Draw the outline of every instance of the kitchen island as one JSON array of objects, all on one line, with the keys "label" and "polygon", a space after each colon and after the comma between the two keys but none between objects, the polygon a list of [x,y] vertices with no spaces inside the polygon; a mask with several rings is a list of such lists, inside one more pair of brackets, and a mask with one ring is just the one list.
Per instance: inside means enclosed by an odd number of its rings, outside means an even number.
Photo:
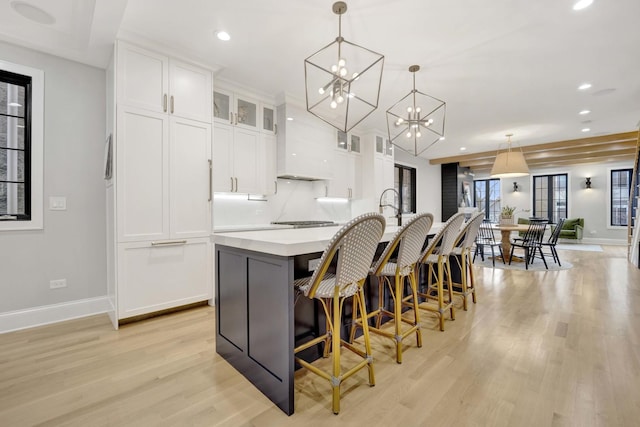
[{"label": "kitchen island", "polygon": [[[216,351],[249,380],[289,416],[294,412],[294,355],[295,337],[300,335],[301,324],[316,323],[313,304],[308,304],[305,313],[298,314],[299,308],[294,306],[294,279],[310,275],[318,259],[340,226],[330,227],[219,233],[214,234],[216,265]],[[387,226],[381,241],[381,247],[392,238],[398,226]],[[439,224],[434,224],[432,232],[437,232]]]}]

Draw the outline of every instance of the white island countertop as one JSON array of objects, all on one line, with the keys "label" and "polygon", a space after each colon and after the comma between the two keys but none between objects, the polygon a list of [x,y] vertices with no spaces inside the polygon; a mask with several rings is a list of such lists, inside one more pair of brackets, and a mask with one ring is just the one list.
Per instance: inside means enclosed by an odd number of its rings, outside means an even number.
[{"label": "white island countertop", "polygon": [[[324,251],[331,239],[342,226],[330,226],[328,227],[285,229],[252,231],[214,233],[213,238],[214,243],[227,246],[281,256],[293,256]],[[380,242],[388,242],[398,230],[397,226],[388,224]],[[434,223],[429,234],[435,234],[441,229],[442,223]]]}]

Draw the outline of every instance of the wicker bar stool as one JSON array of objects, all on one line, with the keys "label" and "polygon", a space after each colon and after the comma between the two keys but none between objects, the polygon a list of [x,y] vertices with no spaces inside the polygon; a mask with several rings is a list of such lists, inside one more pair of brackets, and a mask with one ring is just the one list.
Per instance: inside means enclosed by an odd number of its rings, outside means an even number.
[{"label": "wicker bar stool", "polygon": [[[458,237],[451,254],[461,272],[461,283],[453,283],[454,286],[453,293],[462,296],[464,310],[468,310],[467,297],[471,294],[473,303],[476,303],[476,297],[473,267],[471,252],[473,246],[484,218],[484,212],[478,212],[473,215],[464,225],[460,231]],[[456,284],[460,288],[460,292],[456,290]]]},{"label": "wicker bar stool", "polygon": [[[440,330],[444,332],[444,317],[446,310],[449,310],[451,319],[455,321],[455,310],[453,306],[453,288],[451,276],[451,270],[449,258],[461,227],[464,221],[464,213],[458,213],[453,215],[431,241],[425,250],[421,253],[420,263],[427,265],[427,289],[423,292],[418,291],[418,296],[426,301],[419,303],[419,308],[436,313],[439,319]],[[444,286],[445,274],[448,281],[447,291],[449,299],[445,300],[444,291]],[[436,301],[435,305],[429,302],[432,301]],[[432,283],[435,275],[436,282]]]},{"label": "wicker bar stool", "polygon": [[[419,309],[418,309],[416,268],[428,233],[433,223],[433,215],[429,213],[423,213],[415,216],[399,230],[385,248],[381,256],[372,268],[371,273],[378,278],[378,308],[359,318],[358,313],[354,307],[350,341],[352,341],[358,328],[362,328],[364,323],[370,318],[376,318],[375,327],[369,326],[370,331],[394,340],[396,344],[396,357],[397,363],[402,363],[402,340],[415,332],[418,347],[422,347],[422,339],[419,322]],[[413,319],[405,318],[402,313],[405,285],[407,278],[411,292],[410,300],[413,313]],[[381,322],[384,315],[394,320],[394,330],[381,329]],[[384,307],[385,299],[385,288],[393,300],[393,311],[389,311]],[[397,250],[397,257],[395,261],[390,260],[392,256]],[[403,328],[403,323],[410,324],[409,328]]]},{"label": "wicker bar stool", "polygon": [[[341,228],[334,236],[320,258],[319,265],[310,278],[297,279],[294,283],[297,291],[309,298],[318,300],[324,311],[327,321],[326,333],[295,348],[294,354],[324,341],[326,357],[330,345],[332,360],[332,372],[326,372],[296,356],[296,361],[302,366],[329,381],[332,388],[332,411],[338,415],[340,408],[340,386],[343,381],[364,367],[368,368],[370,386],[375,385],[372,354],[367,323],[363,323],[364,351],[342,339],[340,335],[343,306],[346,299],[352,298],[354,307],[358,307],[361,313],[366,316],[366,309],[362,286],[367,278],[374,255],[385,228],[386,224],[383,216],[375,213],[367,213],[352,220]],[[363,357],[362,361],[343,373],[340,363],[340,354],[342,346]],[[335,257],[337,257],[335,273],[330,273],[329,269]]]}]

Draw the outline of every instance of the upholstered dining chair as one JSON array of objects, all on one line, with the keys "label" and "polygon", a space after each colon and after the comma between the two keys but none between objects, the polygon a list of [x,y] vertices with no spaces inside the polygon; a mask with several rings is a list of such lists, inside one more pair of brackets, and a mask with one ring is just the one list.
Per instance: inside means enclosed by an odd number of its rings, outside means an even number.
[{"label": "upholstered dining chair", "polygon": [[471,295],[473,303],[476,303],[476,292],[471,251],[484,218],[484,212],[477,212],[466,222],[460,230],[452,251],[451,256],[455,261],[461,273],[461,283],[453,283],[453,293],[462,296],[464,310],[468,310],[468,295]]},{"label": "upholstered dining chair", "polygon": [[561,218],[556,225],[547,241],[540,242],[543,248],[548,247],[555,263],[561,266],[560,260],[556,248],[557,242],[559,238],[563,226],[566,218]]},{"label": "upholstered dining chair", "polygon": [[479,229],[475,244],[476,245],[472,262],[474,262],[477,254],[480,254],[482,260],[484,261],[484,250],[487,245],[491,250],[493,268],[495,266],[495,247],[499,248],[500,257],[505,265],[506,263],[502,250],[502,246],[501,242],[496,242],[493,229],[491,223],[488,219],[484,219]]},{"label": "upholstered dining chair", "polygon": [[[396,345],[396,362],[402,364],[403,339],[415,332],[418,347],[422,347],[422,338],[420,329],[417,290],[416,266],[418,262],[429,231],[433,223],[433,215],[429,213],[423,213],[415,216],[407,223],[398,230],[369,272],[378,279],[378,308],[370,312],[366,315],[358,316],[357,307],[354,307],[350,341],[354,338],[356,330],[361,327],[371,318],[375,318],[375,327],[369,326],[370,331],[394,340]],[[413,319],[409,319],[401,312],[405,302],[404,290],[407,279],[411,294],[407,299],[412,300],[411,304]],[[393,320],[394,328],[381,329],[381,322],[384,316],[389,317]],[[385,308],[386,294],[385,288],[393,301],[393,312]],[[403,324],[409,324],[408,328],[403,328]],[[392,261],[392,256],[397,253],[396,257]]]},{"label": "upholstered dining chair", "polygon": [[[451,269],[449,259],[464,219],[464,213],[458,213],[451,216],[441,229],[430,241],[428,245],[421,255],[419,265],[424,264],[427,268],[427,281],[426,290],[418,289],[418,297],[425,300],[419,304],[419,309],[425,309],[438,315],[440,330],[444,332],[444,317],[447,310],[449,310],[451,320],[455,320],[455,310],[453,306],[453,287],[451,275]],[[444,282],[447,277],[447,297],[445,300],[444,289]]]},{"label": "upholstered dining chair", "polygon": [[[318,301],[323,308],[327,321],[326,333],[295,348],[295,354],[314,345],[324,342],[326,352],[330,347],[332,360],[332,371],[327,372],[296,356],[296,361],[302,366],[330,382],[332,389],[332,411],[338,415],[340,408],[340,386],[343,381],[364,367],[368,368],[370,386],[375,384],[372,353],[367,322],[362,323],[365,351],[341,338],[341,320],[345,300],[350,299],[366,319],[367,313],[363,290],[363,284],[367,278],[379,242],[384,232],[386,224],[383,216],[375,213],[366,213],[352,220],[345,225],[335,234],[322,254],[317,268],[311,277],[294,280],[295,291]],[[342,370],[340,359],[341,346],[360,356],[362,360],[346,372]],[[335,273],[329,271],[331,266],[335,264]]]},{"label": "upholstered dining chair", "polygon": [[513,254],[515,249],[523,249],[524,255],[525,268],[528,269],[528,267],[533,261],[537,252],[543,261],[546,269],[548,269],[548,266],[542,250],[542,240],[548,221],[547,219],[531,218],[527,229],[523,237],[515,239],[511,242],[511,249],[509,259],[509,266],[513,260]]}]

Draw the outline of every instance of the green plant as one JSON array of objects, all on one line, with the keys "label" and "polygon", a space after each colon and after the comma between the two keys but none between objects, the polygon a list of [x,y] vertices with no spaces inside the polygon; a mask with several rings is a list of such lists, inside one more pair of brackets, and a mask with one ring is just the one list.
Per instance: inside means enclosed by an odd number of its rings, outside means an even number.
[{"label": "green plant", "polygon": [[502,209],[501,213],[502,215],[507,217],[509,216],[513,216],[514,213],[516,209],[516,207],[508,206],[510,205],[505,205]]}]

